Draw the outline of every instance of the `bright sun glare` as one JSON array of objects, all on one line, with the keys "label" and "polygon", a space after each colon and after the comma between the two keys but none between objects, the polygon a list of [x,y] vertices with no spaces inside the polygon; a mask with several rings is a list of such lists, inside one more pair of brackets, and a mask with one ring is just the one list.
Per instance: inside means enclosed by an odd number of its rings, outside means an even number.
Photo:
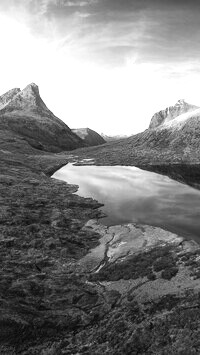
[{"label": "bright sun glare", "polygon": [[102,67],[89,63],[82,63],[81,58],[75,60],[69,50],[60,46],[58,41],[51,41],[34,37],[27,27],[13,19],[0,15],[0,34],[1,52],[0,63],[2,70],[0,88],[1,94],[14,87],[24,87],[31,82],[37,83],[40,88],[41,95],[49,108],[72,128],[88,127],[107,134],[132,134],[144,130],[148,125],[152,114],[168,105],[175,103],[180,98],[187,98],[194,103],[200,103],[200,98],[198,98],[197,85],[199,81],[199,76],[187,76],[183,79],[178,78],[173,80],[166,75],[166,68],[151,64],[137,64],[129,57],[124,67],[114,68]]}]

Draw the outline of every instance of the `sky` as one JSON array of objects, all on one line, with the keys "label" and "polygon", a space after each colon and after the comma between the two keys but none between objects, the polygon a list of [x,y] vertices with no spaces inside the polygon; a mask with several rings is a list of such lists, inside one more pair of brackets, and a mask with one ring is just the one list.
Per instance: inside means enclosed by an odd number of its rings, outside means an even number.
[{"label": "sky", "polygon": [[142,131],[148,127],[151,118],[154,113],[170,105],[174,105],[181,98],[193,104],[200,105],[200,95],[199,91],[200,79],[200,0],[187,0],[0,0],[0,66],[1,70],[0,95],[15,87],[23,88],[33,81],[39,86],[41,97],[52,112],[60,118],[71,128],[87,127],[109,135],[124,134],[130,135]]}]

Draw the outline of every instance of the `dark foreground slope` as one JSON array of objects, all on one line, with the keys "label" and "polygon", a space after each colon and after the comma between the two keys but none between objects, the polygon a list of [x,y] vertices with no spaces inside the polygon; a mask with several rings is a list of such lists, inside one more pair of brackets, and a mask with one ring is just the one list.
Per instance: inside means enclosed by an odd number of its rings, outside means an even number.
[{"label": "dark foreground slope", "polygon": [[[49,178],[50,174],[71,159],[71,153],[48,154],[33,148],[25,140],[11,132],[0,131],[0,258],[1,262],[0,279],[0,354],[7,355],[20,354],[24,355],[95,354],[99,355],[154,354],[159,355],[170,354],[200,354],[199,338],[200,302],[200,250],[197,244],[155,227],[132,224],[107,228],[90,219],[100,217],[99,204],[91,199],[82,198],[74,194],[77,187]],[[101,247],[97,248],[100,241]]]},{"label": "dark foreground slope", "polygon": [[58,152],[62,150],[69,150],[85,146],[84,142],[76,135],[71,131],[69,127],[52,113],[43,102],[40,96],[38,87],[34,84],[30,84],[23,90],[17,89],[13,89],[0,97],[0,130],[8,130],[16,133],[22,137],[32,146],[38,149],[46,151]]},{"label": "dark foreground slope", "polygon": [[106,142],[101,135],[100,135],[96,132],[88,128],[79,128],[77,129],[73,129],[72,131],[77,135],[89,146],[95,146],[100,145],[106,143]]}]

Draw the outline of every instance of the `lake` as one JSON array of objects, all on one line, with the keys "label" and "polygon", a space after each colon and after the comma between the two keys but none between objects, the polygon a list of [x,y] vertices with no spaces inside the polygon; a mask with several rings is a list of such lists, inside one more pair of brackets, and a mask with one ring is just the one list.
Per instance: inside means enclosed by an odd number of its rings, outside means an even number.
[{"label": "lake", "polygon": [[101,223],[109,226],[113,225],[130,223],[135,222],[143,224],[149,224],[154,226],[158,226],[186,237],[200,240],[200,191],[161,175],[134,167],[120,166],[77,166],[68,164],[56,172],[53,177],[70,183],[80,185],[77,194],[84,197],[91,197],[104,204],[103,211],[108,217],[101,219]]}]

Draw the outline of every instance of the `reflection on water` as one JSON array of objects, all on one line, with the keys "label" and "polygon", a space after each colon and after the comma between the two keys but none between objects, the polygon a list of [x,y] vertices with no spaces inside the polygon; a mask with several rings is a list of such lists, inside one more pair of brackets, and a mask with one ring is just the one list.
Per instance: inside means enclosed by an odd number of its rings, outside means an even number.
[{"label": "reflection on water", "polygon": [[105,204],[102,210],[109,216],[102,219],[101,223],[108,225],[122,224],[126,223],[135,222],[162,227],[174,232],[197,239],[200,238],[200,191],[170,179],[169,178],[155,173],[145,171],[134,167],[114,166],[75,166],[68,164],[55,173],[53,177],[59,179],[67,181],[68,183],[79,184],[78,195],[86,197],[92,197]]}]

